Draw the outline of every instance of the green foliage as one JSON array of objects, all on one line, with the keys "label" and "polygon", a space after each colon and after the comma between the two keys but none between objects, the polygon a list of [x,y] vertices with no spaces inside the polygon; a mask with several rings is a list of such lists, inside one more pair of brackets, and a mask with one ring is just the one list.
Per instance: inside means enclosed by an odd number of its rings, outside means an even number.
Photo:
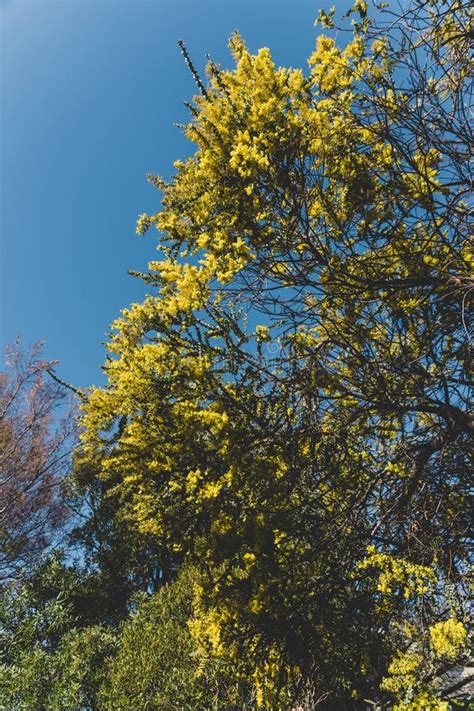
[{"label": "green foliage", "polygon": [[222,663],[201,653],[191,636],[189,625],[192,615],[193,587],[196,581],[196,572],[184,568],[177,580],[149,597],[143,594],[132,602],[130,614],[119,627],[88,622],[79,615],[80,582],[74,573],[53,560],[32,580],[15,589],[2,593],[0,615],[0,708],[10,711],[95,711],[159,709],[252,709],[252,692],[244,682],[235,679]]},{"label": "green foliage", "polygon": [[244,684],[240,683],[227,674],[219,662],[199,655],[188,628],[188,622],[192,615],[192,590],[196,575],[190,570],[184,569],[177,581],[169,585],[149,599],[142,599],[130,616],[121,627],[117,652],[107,667],[107,679],[100,692],[100,708],[109,711],[120,709],[135,711],[146,709],[190,709],[245,709],[250,707],[246,701],[250,698]]},{"label": "green foliage", "polygon": [[95,700],[97,691],[103,678],[104,661],[113,649],[114,639],[112,634],[97,625],[80,630],[70,629],[53,654],[49,654],[37,645],[29,652],[25,651],[15,659],[13,664],[0,666],[0,697],[6,708],[12,711],[70,711],[74,709],[98,709]]},{"label": "green foliage", "polygon": [[169,552],[152,537],[140,534],[122,514],[120,501],[108,494],[112,482],[103,482],[96,479],[96,469],[89,464],[84,467],[77,457],[73,460],[74,478],[69,480],[67,490],[68,505],[82,512],[70,534],[69,541],[74,549],[80,550],[88,571],[89,609],[95,611],[95,620],[115,624],[126,616],[130,598],[140,590],[151,594],[170,578],[172,561]]},{"label": "green foliage", "polygon": [[[105,659],[114,650],[114,634],[100,625],[90,624],[90,619],[78,574],[64,567],[54,558],[20,586],[3,592],[0,605],[0,708],[10,711],[70,711],[74,709],[96,709],[95,696],[102,680]],[[87,616],[81,620],[81,610]]]}]

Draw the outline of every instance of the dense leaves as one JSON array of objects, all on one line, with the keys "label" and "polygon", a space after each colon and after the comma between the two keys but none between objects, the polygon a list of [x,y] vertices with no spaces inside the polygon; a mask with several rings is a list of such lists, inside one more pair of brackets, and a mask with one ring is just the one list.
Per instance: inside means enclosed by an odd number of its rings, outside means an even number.
[{"label": "dense leaves", "polygon": [[165,586],[151,597],[142,594],[131,601],[130,614],[121,625],[112,625],[92,619],[101,607],[91,593],[93,586],[81,570],[67,567],[55,556],[18,587],[4,594],[0,608],[0,707],[17,711],[69,711],[79,709],[139,711],[146,709],[174,709],[187,710],[217,708],[254,708],[254,695],[243,681],[234,679],[222,663],[199,654],[188,626],[192,610],[193,585],[196,580],[196,572],[185,568],[174,583]]},{"label": "dense leaves", "polygon": [[113,710],[172,709],[188,710],[217,708],[228,709],[238,708],[242,709],[253,708],[253,698],[245,683],[235,679],[222,663],[199,655],[188,627],[188,621],[192,614],[192,591],[196,576],[195,571],[184,569],[176,581],[148,600],[143,599],[121,629],[118,650],[108,667],[106,680],[100,692],[100,708]]},{"label": "dense leaves", "polygon": [[114,649],[114,636],[111,630],[97,623],[94,618],[97,613],[90,585],[77,570],[65,567],[56,556],[43,564],[19,585],[11,588],[2,595],[0,610],[0,689],[1,709],[41,711],[45,709],[96,709],[95,697],[104,674],[104,662]]}]

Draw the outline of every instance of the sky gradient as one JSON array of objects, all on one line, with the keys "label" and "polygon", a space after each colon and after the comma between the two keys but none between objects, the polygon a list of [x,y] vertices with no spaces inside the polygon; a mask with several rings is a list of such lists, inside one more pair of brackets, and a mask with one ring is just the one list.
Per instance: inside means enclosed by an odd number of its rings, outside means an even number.
[{"label": "sky gradient", "polygon": [[232,66],[226,40],[238,28],[252,51],[268,45],[277,64],[306,67],[306,61],[313,48],[317,31],[312,24],[324,1],[302,0],[107,0],[99,2],[92,0],[0,0],[1,44],[1,247],[0,338],[3,345],[19,333],[26,344],[45,339],[47,357],[61,360],[59,376],[79,387],[103,383],[101,366],[109,326],[124,307],[143,298],[147,288],[127,274],[128,269],[146,270],[147,261],[156,258],[156,232],[140,238],[135,235],[136,217],[143,212],[153,213],[159,206],[159,193],[145,181],[148,171],[170,177],[173,161],[189,154],[194,149],[173,124],[187,121],[188,113],[182,103],[195,93],[195,86],[181,56],[176,40],[183,38],[196,66],[203,72],[206,52],[225,66]]}]

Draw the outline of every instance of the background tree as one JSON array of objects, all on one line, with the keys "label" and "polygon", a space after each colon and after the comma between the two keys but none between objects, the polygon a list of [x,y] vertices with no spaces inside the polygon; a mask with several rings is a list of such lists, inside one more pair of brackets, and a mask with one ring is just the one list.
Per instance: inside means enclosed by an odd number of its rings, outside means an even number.
[{"label": "background tree", "polygon": [[136,528],[124,514],[120,502],[114,494],[115,483],[111,479],[104,480],[99,477],[99,463],[92,458],[86,462],[78,451],[73,458],[74,477],[67,479],[66,494],[67,505],[73,513],[73,520],[68,537],[69,549],[80,551],[81,566],[89,577],[96,592],[95,604],[100,620],[115,624],[128,614],[131,598],[137,593],[153,594],[174,576],[175,570],[172,552],[151,535],[139,533]]},{"label": "background tree", "polygon": [[70,397],[66,389],[52,379],[48,373],[56,363],[43,360],[41,356],[41,344],[37,344],[28,352],[22,351],[18,338],[5,352],[5,370],[0,375],[0,581],[6,581],[17,576],[21,568],[31,564],[51,544],[66,521],[67,511],[59,489],[70,466],[70,457],[75,435],[75,421]]},{"label": "background tree", "polygon": [[177,579],[150,597],[144,592],[130,601],[129,616],[118,625],[107,620],[107,604],[102,611],[101,597],[96,595],[95,581],[83,569],[66,567],[56,555],[34,570],[17,586],[4,591],[0,597],[0,704],[11,711],[52,709],[62,711],[85,709],[89,711],[163,709],[252,708],[254,699],[245,682],[235,680],[221,662],[200,655],[187,624],[192,608],[194,570],[183,569]]},{"label": "background tree", "polygon": [[127,709],[139,711],[146,708],[155,709],[167,708],[188,710],[216,708],[249,709],[254,707],[254,696],[245,681],[237,680],[223,662],[200,655],[189,629],[188,622],[192,614],[193,585],[196,577],[193,569],[182,569],[177,579],[149,599],[142,597],[136,608],[120,629],[117,652],[106,668],[106,680],[99,693],[99,707],[104,710]]},{"label": "background tree", "polygon": [[46,709],[64,710],[97,709],[96,696],[105,675],[105,663],[115,650],[116,632],[114,628],[100,623],[100,611],[94,589],[84,571],[65,566],[55,553],[46,561],[25,572],[20,582],[3,590],[0,596],[0,707],[14,711],[26,710],[39,711]]}]

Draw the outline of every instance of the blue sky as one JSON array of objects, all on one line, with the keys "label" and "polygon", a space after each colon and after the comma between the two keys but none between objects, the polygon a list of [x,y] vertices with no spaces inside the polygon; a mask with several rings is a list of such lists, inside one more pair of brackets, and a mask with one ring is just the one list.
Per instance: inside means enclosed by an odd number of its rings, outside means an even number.
[{"label": "blue sky", "polygon": [[1,250],[0,337],[3,344],[19,332],[26,344],[45,339],[47,356],[62,361],[57,373],[78,387],[104,382],[100,368],[109,326],[123,308],[143,297],[146,287],[126,273],[128,269],[145,270],[147,261],[156,258],[156,239],[152,231],[145,239],[135,236],[135,222],[139,213],[157,211],[159,194],[145,181],[148,171],[170,176],[173,161],[190,153],[192,147],[172,124],[187,121],[187,112],[182,102],[189,99],[196,90],[175,42],[184,38],[196,66],[203,71],[206,51],[225,66],[231,66],[226,40],[234,29],[239,29],[252,51],[268,45],[277,64],[305,67],[315,41],[314,19],[325,3],[312,0],[102,0],[0,0],[1,26]]}]

